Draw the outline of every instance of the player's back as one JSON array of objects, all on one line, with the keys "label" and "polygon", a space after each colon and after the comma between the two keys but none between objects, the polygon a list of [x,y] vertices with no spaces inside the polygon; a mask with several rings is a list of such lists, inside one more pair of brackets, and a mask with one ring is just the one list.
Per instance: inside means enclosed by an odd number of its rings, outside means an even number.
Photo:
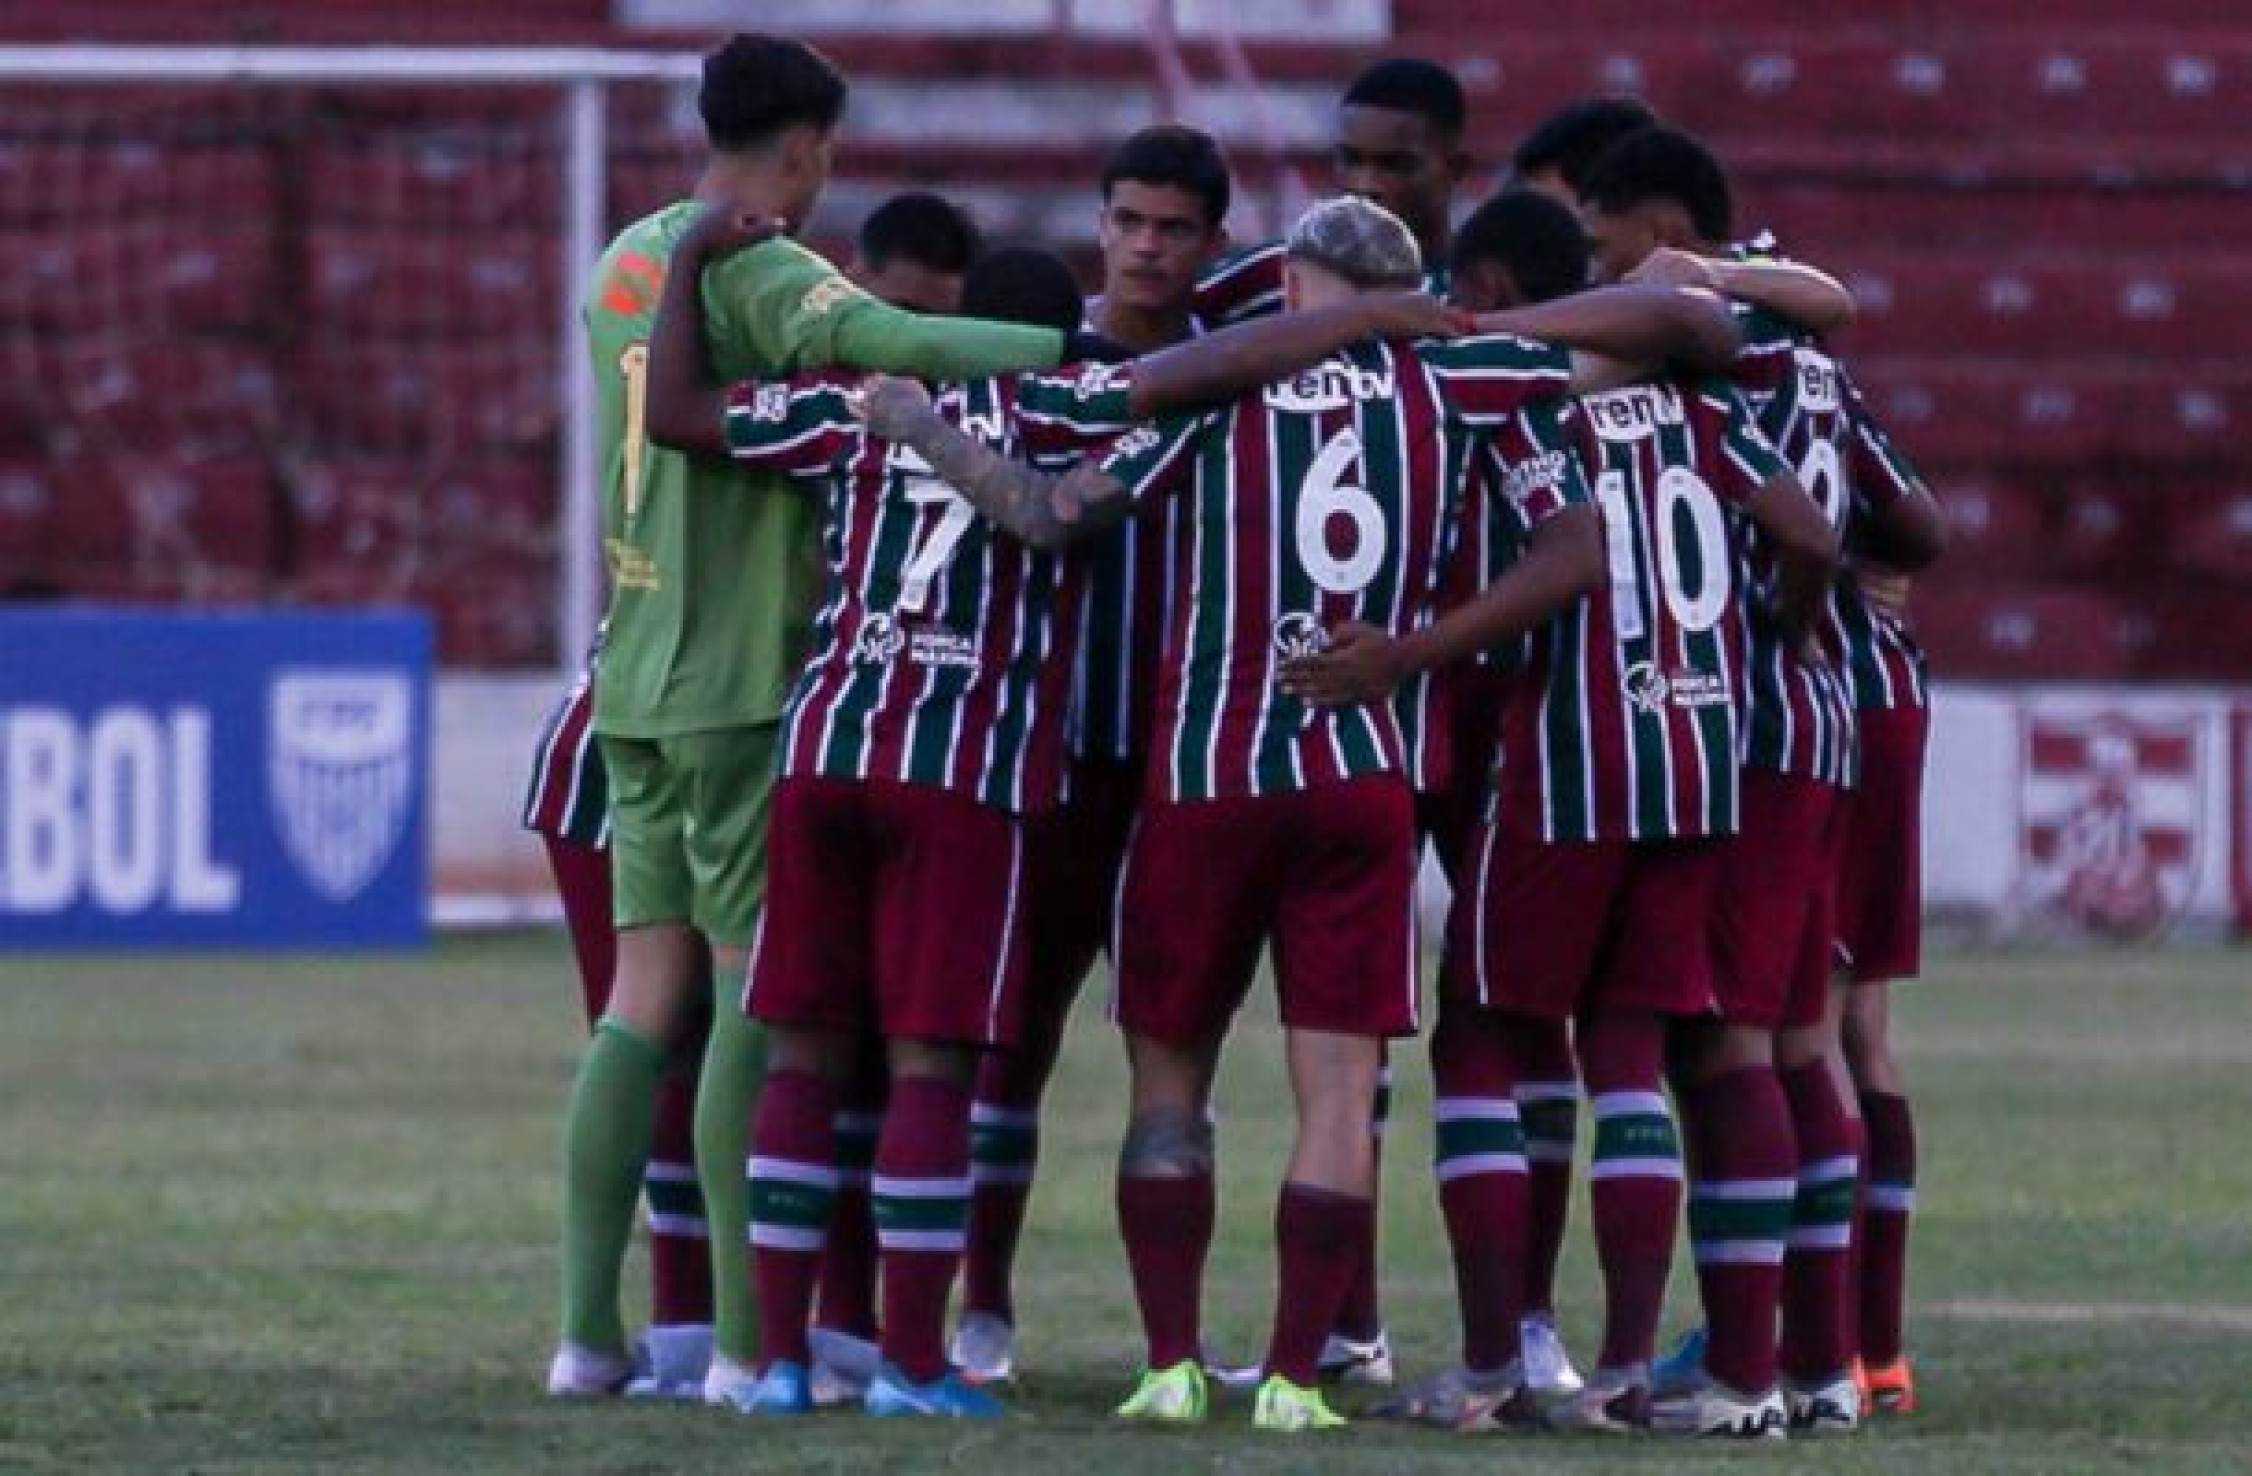
[{"label": "player's back", "polygon": [[[597,690],[597,727],[624,736],[649,737],[768,721],[779,716],[802,652],[820,576],[815,510],[781,480],[655,446],[644,433],[648,346],[666,272],[699,207],[683,200],[628,225],[603,253],[584,304],[604,449],[604,544],[612,588],[609,636]],[[705,278],[709,350],[729,380],[773,375],[791,366],[759,361],[759,334],[741,306],[754,298],[749,284],[780,255],[804,250],[777,240],[714,264]]]},{"label": "player's back", "polygon": [[1745,531],[1736,510],[1781,468],[1741,397],[1725,382],[1660,379],[1580,397],[1562,410],[1559,424],[1579,455],[1603,516],[1608,586],[1562,615],[1536,644],[1531,679],[1517,686],[1504,727],[1501,802],[1506,812],[1537,817],[1547,840],[1661,839],[1732,833],[1737,823],[1738,676],[1743,657],[1737,564]]}]

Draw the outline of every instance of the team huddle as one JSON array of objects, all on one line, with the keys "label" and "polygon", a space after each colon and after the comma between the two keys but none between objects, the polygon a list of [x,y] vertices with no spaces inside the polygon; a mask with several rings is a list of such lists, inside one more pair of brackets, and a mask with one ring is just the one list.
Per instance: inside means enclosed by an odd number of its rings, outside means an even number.
[{"label": "team huddle", "polygon": [[[543,736],[526,821],[547,837],[596,1027],[567,1116],[563,1332],[550,1392],[695,1398],[770,1417],[857,1399],[871,1415],[994,1417],[1017,1366],[1013,1265],[1039,1160],[1041,1114],[1071,1004],[1101,954],[1129,1067],[1115,1206],[1147,1352],[1118,1416],[1167,1423],[1206,1419],[1214,1382],[1252,1384],[1261,1429],[1341,1426],[1325,1385],[1396,1383],[1375,1240],[1390,1045],[1425,1028],[1417,870],[1429,853],[1453,885],[1430,1032],[1438,1189],[1459,1293],[1460,1354],[1375,1412],[1443,1426],[1756,1436],[1834,1432],[1915,1403],[1900,1323],[1914,1134],[1886,1033],[1886,983],[1917,972],[1923,661],[1901,617],[1907,577],[1941,551],[1939,514],[1822,337],[1852,319],[1851,296],[1765,239],[1738,245],[1727,176],[1706,148],[1627,98],[1578,103],[1527,136],[1502,190],[1456,223],[1466,101],[1445,68],[1407,59],[1367,68],[1336,110],[1338,185],[1270,245],[1230,246],[1228,164],[1208,135],[1165,124],[1122,141],[1099,180],[1100,296],[1045,251],[981,248],[966,216],[934,195],[901,195],[868,218],[850,279],[790,239],[827,180],[847,86],[803,44],[740,36],[707,59],[700,102],[713,153],[694,197],[628,226],[599,264],[586,306],[609,454],[605,528],[613,597],[603,642]],[[1199,1319],[1214,1213],[1213,1093],[1228,1029],[1269,956],[1297,1124],[1274,1215],[1278,1294],[1267,1350],[1252,1370],[1215,1367]],[[1589,1199],[1604,1293],[1601,1348],[1583,1377],[1555,1332],[1554,1291],[1582,1104],[1592,1122]],[[1704,1322],[1662,1359],[1654,1346],[1684,1207]],[[629,1344],[618,1286],[636,1198],[647,1197],[651,1326]]]}]

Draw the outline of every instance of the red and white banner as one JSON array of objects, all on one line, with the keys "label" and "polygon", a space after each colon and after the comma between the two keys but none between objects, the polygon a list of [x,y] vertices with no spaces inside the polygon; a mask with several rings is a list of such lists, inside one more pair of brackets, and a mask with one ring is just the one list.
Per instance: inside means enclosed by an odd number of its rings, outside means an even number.
[{"label": "red and white banner", "polygon": [[2195,896],[2199,855],[2206,841],[2203,725],[2195,715],[2140,717],[2115,708],[2066,716],[2029,707],[2020,715],[2020,872],[2025,916],[2046,926],[2126,941],[2159,937],[2188,910]]}]

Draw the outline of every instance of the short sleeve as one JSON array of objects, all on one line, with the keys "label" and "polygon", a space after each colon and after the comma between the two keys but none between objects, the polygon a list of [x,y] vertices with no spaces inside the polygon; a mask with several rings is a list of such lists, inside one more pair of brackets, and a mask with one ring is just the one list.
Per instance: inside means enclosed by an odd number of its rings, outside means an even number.
[{"label": "short sleeve", "polygon": [[1572,376],[1571,354],[1564,349],[1508,334],[1491,334],[1418,344],[1418,355],[1434,374],[1450,419],[1476,428],[1501,425],[1534,402],[1567,394]]},{"label": "short sleeve", "polygon": [[1595,501],[1578,454],[1572,422],[1580,412],[1571,401],[1542,401],[1529,409],[1493,440],[1495,471],[1489,516],[1497,530],[1517,539],[1528,538],[1540,525],[1570,507]]},{"label": "short sleeve", "polygon": [[1198,459],[1197,454],[1208,436],[1219,432],[1229,412],[1207,411],[1172,415],[1128,432],[1107,449],[1098,463],[1099,470],[1123,486],[1129,499],[1138,506],[1165,496],[1183,486]]},{"label": "short sleeve", "polygon": [[1805,335],[1787,320],[1769,310],[1739,301],[1731,301],[1730,309],[1743,341],[1729,374],[1736,386],[1752,397],[1755,408],[1765,409],[1764,402],[1789,387],[1795,361],[1795,352]]},{"label": "short sleeve", "polygon": [[1207,271],[1196,284],[1191,309],[1206,325],[1217,328],[1272,315],[1283,308],[1283,268],[1286,255],[1281,243],[1270,243],[1230,255]]},{"label": "short sleeve", "polygon": [[1871,511],[1881,511],[1904,499],[1929,495],[1918,472],[1869,411],[1857,387],[1847,384],[1847,411],[1850,437],[1849,479],[1855,501]]},{"label": "short sleeve", "polygon": [[1717,381],[1705,386],[1698,396],[1717,424],[1714,491],[1725,501],[1739,505],[1747,502],[1774,479],[1791,473],[1791,467],[1761,427],[1748,402],[1734,387]]},{"label": "short sleeve", "polygon": [[747,381],[732,386],[727,392],[725,426],[730,457],[748,468],[798,477],[825,477],[859,438],[860,424],[851,407],[845,381],[824,374],[782,382]]},{"label": "short sleeve", "polygon": [[1014,408],[1019,437],[1027,455],[1036,462],[1086,452],[1128,432],[1136,423],[1132,401],[1133,370],[1131,365],[1090,363],[1065,367],[1053,372],[1018,376]]}]

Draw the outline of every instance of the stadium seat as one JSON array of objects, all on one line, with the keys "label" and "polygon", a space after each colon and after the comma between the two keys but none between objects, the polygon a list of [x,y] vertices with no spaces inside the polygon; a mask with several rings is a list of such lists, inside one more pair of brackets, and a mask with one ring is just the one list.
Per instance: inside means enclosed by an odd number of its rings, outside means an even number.
[{"label": "stadium seat", "polygon": [[2246,620],[2240,572],[2236,582],[2210,581],[2199,583],[2173,581],[2152,591],[2148,600],[2152,636],[2136,665],[2135,676],[2145,679],[2239,682],[2252,667],[2252,620]]},{"label": "stadium seat", "polygon": [[282,418],[281,398],[269,358],[254,348],[232,342],[134,334],[115,338],[82,336],[36,347],[32,355],[55,414],[66,415],[77,431],[99,446],[147,449],[159,446],[184,447],[204,452],[270,445]]},{"label": "stadium seat", "polygon": [[1935,669],[1948,676],[2023,679],[2084,680],[2118,679],[2127,676],[2150,640],[2148,618],[2100,593],[2056,586],[1988,586],[1969,589],[1934,587],[1916,591],[1914,610],[1916,630],[1931,655]]},{"label": "stadium seat", "polygon": [[46,539],[47,556],[60,565],[121,567],[131,562],[136,551],[136,520],[128,482],[110,459],[95,455],[76,455],[50,462],[45,476],[49,487],[68,494],[55,496]]},{"label": "stadium seat", "polygon": [[0,581],[8,582],[39,577],[52,558],[47,539],[58,500],[48,464],[40,459],[10,457],[0,463]]},{"label": "stadium seat", "polygon": [[1950,537],[1948,555],[1934,572],[1943,581],[1960,571],[1966,579],[1981,580],[1996,572],[2013,574],[2044,568],[2052,556],[2049,519],[2041,497],[2019,481],[1990,473],[1935,477],[1932,491],[1948,521]]},{"label": "stadium seat", "polygon": [[1821,263],[1845,278],[1862,306],[1862,317],[1842,341],[1851,352],[1914,352],[1943,344],[1959,355],[2079,358],[2133,354],[2155,358],[2236,357],[2252,354],[2252,317],[2234,310],[2234,297],[2252,261],[2229,253],[2028,255],[2020,253],[1874,253],[1843,246]]},{"label": "stadium seat", "polygon": [[417,464],[404,458],[305,461],[291,467],[287,490],[293,515],[296,579],[318,583],[355,568],[395,584],[410,576],[425,550],[429,511],[424,495],[425,474]]},{"label": "stadium seat", "polygon": [[1928,359],[1900,360],[1870,357],[1856,362],[1855,371],[1879,416],[1919,460],[1956,463],[2078,464],[2102,456],[2135,457],[2176,465],[2229,458],[2252,411],[2252,377],[2243,366],[2221,362],[2167,366]]},{"label": "stadium seat", "polygon": [[381,225],[443,232],[552,229],[560,222],[560,155],[552,131],[423,128],[346,136],[323,134],[307,149],[310,216],[325,224]]},{"label": "stadium seat", "polygon": [[306,426],[320,443],[351,451],[424,451],[431,463],[442,463],[477,449],[540,448],[552,442],[560,421],[552,329],[495,336],[486,342],[414,344],[328,334],[305,360],[301,386]]},{"label": "stadium seat", "polygon": [[[2240,470],[2234,477],[2218,472],[2188,479],[2171,490],[2163,504],[2165,523],[2163,567],[2240,580],[2252,580],[2252,478]],[[2244,621],[2241,608],[2233,618]]]},{"label": "stadium seat", "polygon": [[551,231],[444,232],[410,228],[372,231],[317,223],[308,230],[310,314],[317,326],[357,336],[481,338],[512,330],[553,331],[561,274],[559,247]]},{"label": "stadium seat", "polygon": [[2060,567],[2084,576],[2117,575],[2123,582],[2147,579],[2160,545],[2164,520],[2161,489],[2145,479],[2085,475],[2060,482],[2051,492],[2054,561]]},{"label": "stadium seat", "polygon": [[512,552],[486,552],[473,557],[447,557],[433,562],[419,574],[409,590],[410,599],[430,609],[437,623],[441,660],[460,666],[499,668],[552,664],[555,660],[557,582],[554,560]]},{"label": "stadium seat", "polygon": [[1788,251],[1822,262],[1856,260],[1866,253],[1916,257],[1935,250],[1996,260],[2040,252],[2087,252],[2109,262],[2146,252],[2198,256],[2252,233],[2252,196],[2241,192],[2136,191],[2092,188],[2001,189],[1962,183],[1851,184],[1794,177],[1768,178],[1737,168],[1743,183],[1742,227],[1774,229]]}]

